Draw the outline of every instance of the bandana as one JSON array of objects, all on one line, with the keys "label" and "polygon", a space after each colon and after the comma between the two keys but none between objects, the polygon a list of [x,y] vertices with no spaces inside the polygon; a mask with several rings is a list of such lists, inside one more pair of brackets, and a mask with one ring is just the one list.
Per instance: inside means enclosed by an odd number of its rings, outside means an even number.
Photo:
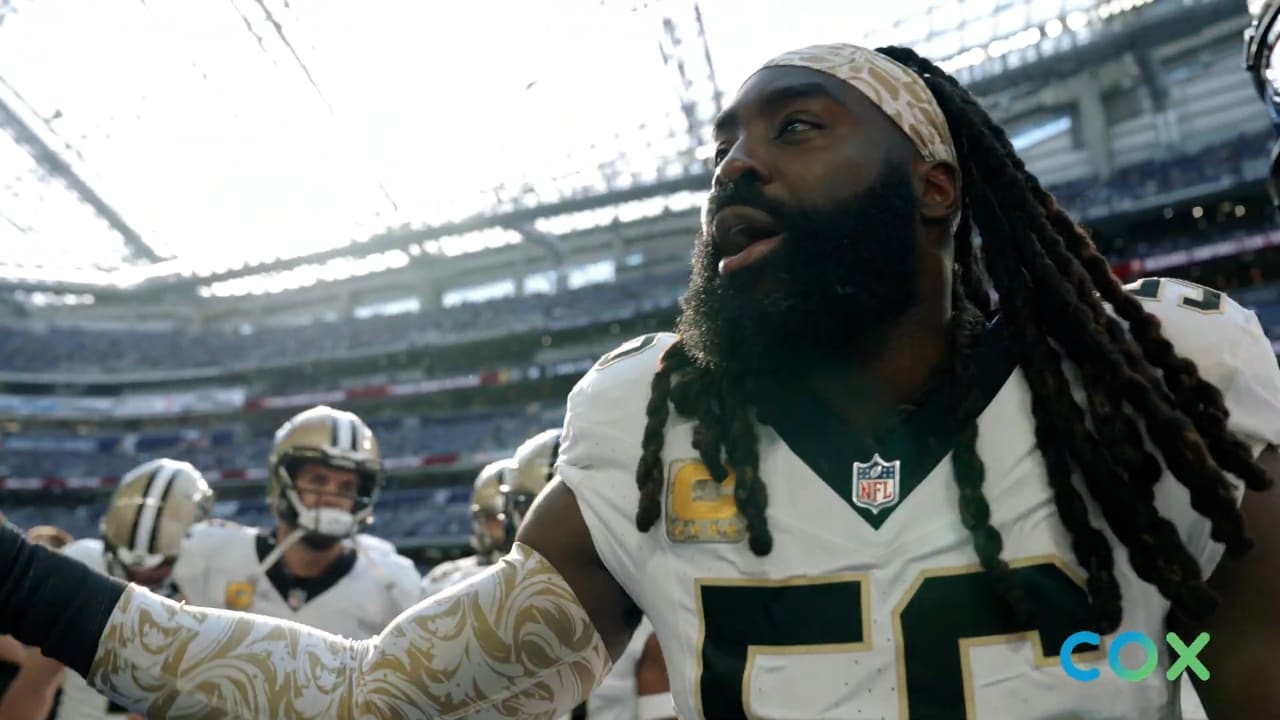
[{"label": "bandana", "polygon": [[831,75],[853,86],[869,98],[906,134],[926,161],[944,161],[958,167],[953,141],[943,113],[921,77],[911,70],[891,59],[872,50],[849,44],[830,44],[813,46],[785,53],[765,63],[763,67],[782,66],[804,67]]}]

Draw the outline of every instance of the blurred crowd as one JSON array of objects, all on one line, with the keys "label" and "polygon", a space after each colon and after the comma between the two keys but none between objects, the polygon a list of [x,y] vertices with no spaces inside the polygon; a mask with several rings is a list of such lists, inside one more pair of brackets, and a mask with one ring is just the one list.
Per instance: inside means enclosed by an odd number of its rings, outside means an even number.
[{"label": "blurred crowd", "polygon": [[[495,337],[522,331],[583,326],[625,318],[675,304],[687,281],[687,273],[682,272],[631,278],[551,295],[532,295],[387,317],[341,320],[247,334],[222,329],[193,333],[165,330],[111,330],[58,327],[39,329],[27,327],[0,327],[0,371],[123,372],[162,369],[247,368],[335,356],[354,351],[390,350]],[[1151,160],[1117,170],[1107,181],[1081,180],[1050,188],[1062,204],[1077,213],[1100,203],[1118,204],[1208,182],[1239,183],[1246,163],[1266,155],[1267,134],[1250,134],[1208,148],[1190,156]]]}]

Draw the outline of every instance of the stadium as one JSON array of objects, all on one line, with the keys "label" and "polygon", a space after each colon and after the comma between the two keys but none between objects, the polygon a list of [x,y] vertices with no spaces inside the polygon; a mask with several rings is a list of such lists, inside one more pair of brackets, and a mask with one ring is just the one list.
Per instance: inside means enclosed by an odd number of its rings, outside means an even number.
[{"label": "stadium", "polygon": [[976,94],[1057,202],[1086,225],[1119,279],[1176,278],[1213,287],[1255,313],[1280,353],[1280,232],[1267,188],[1273,130],[1242,62],[1242,36],[1251,19],[1239,0],[979,0],[893,3],[893,12],[814,1],[798,17],[770,3],[570,1],[554,12],[512,2],[500,28],[476,2],[442,23],[434,4],[369,4],[352,23],[350,6],[265,1],[177,4],[125,1],[72,4],[8,0],[0,10],[0,448],[0,512],[19,528],[56,525],[77,538],[97,537],[108,499],[127,471],[153,458],[179,458],[199,468],[216,493],[214,516],[251,527],[274,524],[266,493],[272,434],[289,416],[319,404],[354,412],[369,424],[381,448],[386,482],[367,532],[389,541],[422,572],[471,553],[471,491],[477,473],[539,432],[563,424],[567,394],[600,357],[630,338],[673,329],[690,275],[690,255],[710,181],[713,120],[762,58],[818,41],[908,46],[939,64]]}]

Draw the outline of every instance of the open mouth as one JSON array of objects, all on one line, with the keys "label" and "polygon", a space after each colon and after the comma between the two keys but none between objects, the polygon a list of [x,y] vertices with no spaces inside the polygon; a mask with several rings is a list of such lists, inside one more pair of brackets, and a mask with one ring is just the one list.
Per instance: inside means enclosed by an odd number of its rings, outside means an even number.
[{"label": "open mouth", "polygon": [[755,264],[774,250],[781,242],[782,230],[775,220],[765,212],[744,206],[730,206],[718,212],[713,221],[714,243],[721,256],[719,271],[722,276]]},{"label": "open mouth", "polygon": [[726,208],[717,213],[713,221],[713,229],[715,245],[723,258],[739,254],[755,243],[779,235],[781,230],[776,221],[767,213],[750,207],[735,205]]}]

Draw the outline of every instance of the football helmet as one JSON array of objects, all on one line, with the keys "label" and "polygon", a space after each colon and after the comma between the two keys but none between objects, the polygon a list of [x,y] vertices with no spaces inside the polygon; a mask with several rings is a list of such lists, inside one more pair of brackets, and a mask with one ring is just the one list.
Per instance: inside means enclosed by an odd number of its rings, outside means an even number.
[{"label": "football helmet", "polygon": [[530,438],[520,445],[514,454],[515,469],[502,489],[508,534],[514,537],[533,502],[551,480],[559,451],[561,430],[557,428],[546,430]]},{"label": "football helmet", "polygon": [[[380,451],[372,430],[355,414],[325,406],[315,406],[296,415],[284,423],[276,432],[268,460],[268,501],[278,521],[304,532],[301,538],[335,542],[352,536],[373,520],[372,514],[384,482]],[[307,462],[316,462],[332,468],[355,471],[358,479],[357,493],[351,512],[329,507],[306,508],[294,482],[298,469]]]},{"label": "football helmet", "polygon": [[212,516],[214,494],[201,473],[189,463],[161,457],[143,464],[124,475],[112,497],[99,527],[107,558],[108,570],[114,576],[128,579],[136,572],[152,570],[171,564],[177,559],[182,540],[190,527]]},{"label": "football helmet", "polygon": [[[1280,0],[1250,0],[1248,7],[1253,20],[1244,33],[1245,47],[1245,68],[1250,73],[1255,87],[1267,110],[1274,128],[1280,132],[1280,53],[1276,52],[1280,39]],[[1268,185],[1273,202],[1280,208],[1280,141],[1273,146],[1270,156],[1271,161]]]},{"label": "football helmet", "polygon": [[506,551],[512,539],[511,535],[504,530],[505,526],[503,493],[501,489],[515,468],[515,460],[509,458],[489,463],[481,470],[473,484],[470,507],[472,531],[471,536],[471,544],[477,555],[490,555]]}]

